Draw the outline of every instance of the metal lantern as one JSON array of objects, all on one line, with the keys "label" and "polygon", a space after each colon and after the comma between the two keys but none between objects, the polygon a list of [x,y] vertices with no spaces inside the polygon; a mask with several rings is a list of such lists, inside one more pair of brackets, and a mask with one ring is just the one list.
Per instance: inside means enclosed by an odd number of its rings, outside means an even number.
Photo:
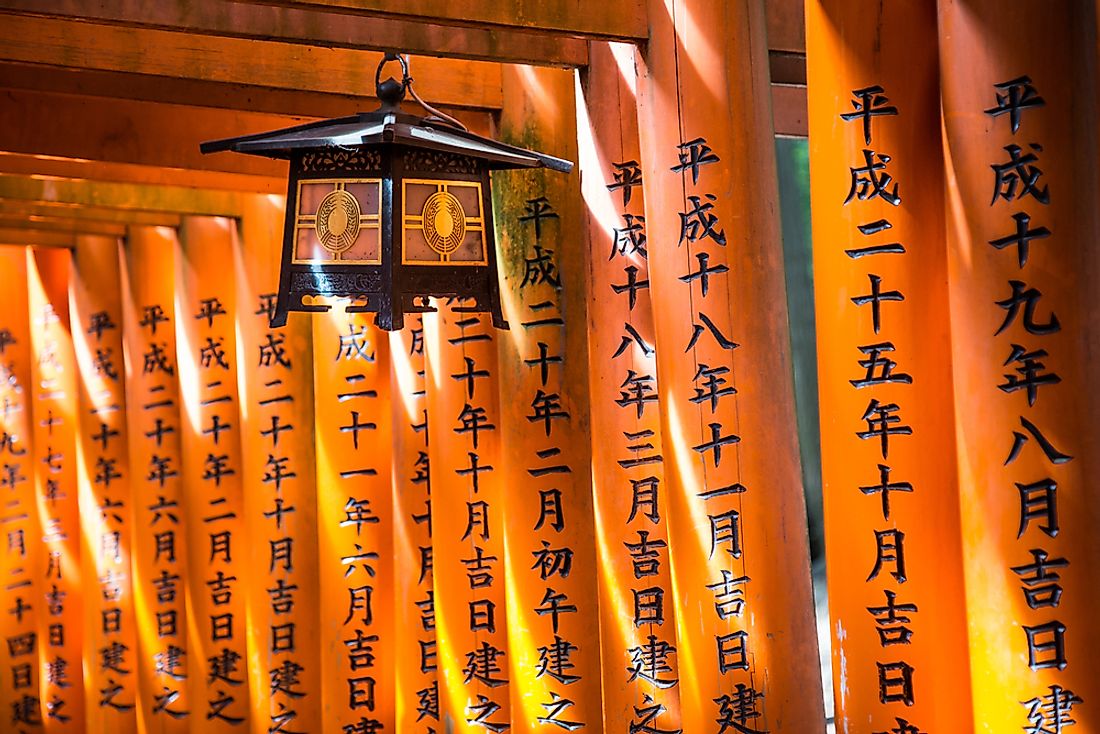
[{"label": "metal lantern", "polygon": [[[491,313],[494,326],[507,329],[500,306],[489,173],[493,170],[542,167],[564,172],[573,170],[570,162],[472,134],[457,121],[428,106],[413,92],[405,58],[387,53],[375,73],[379,110],[264,133],[202,143],[202,153],[232,151],[289,160],[290,167],[279,289],[271,326],[284,326],[288,311],[328,311],[331,299],[352,299],[346,310],[375,312],[378,326],[387,330],[401,329],[405,313],[430,310],[426,300],[432,296],[470,299],[464,310]],[[407,91],[431,114],[427,118],[406,114],[398,108]],[[401,62],[403,80],[380,79],[387,61]]]}]

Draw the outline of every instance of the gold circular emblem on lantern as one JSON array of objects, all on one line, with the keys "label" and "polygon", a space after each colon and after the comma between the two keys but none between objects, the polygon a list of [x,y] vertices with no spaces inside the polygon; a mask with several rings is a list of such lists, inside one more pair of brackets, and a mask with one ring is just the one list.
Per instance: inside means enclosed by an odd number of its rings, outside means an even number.
[{"label": "gold circular emblem on lantern", "polygon": [[425,203],[422,212],[424,236],[430,247],[439,254],[447,255],[453,252],[462,244],[466,232],[465,213],[460,201],[453,195],[445,191],[440,191],[431,195]]},{"label": "gold circular emblem on lantern", "polygon": [[316,217],[316,229],[318,240],[329,251],[337,254],[348,250],[354,243],[359,233],[361,211],[358,201],[345,190],[338,189],[330,192],[321,200]]}]

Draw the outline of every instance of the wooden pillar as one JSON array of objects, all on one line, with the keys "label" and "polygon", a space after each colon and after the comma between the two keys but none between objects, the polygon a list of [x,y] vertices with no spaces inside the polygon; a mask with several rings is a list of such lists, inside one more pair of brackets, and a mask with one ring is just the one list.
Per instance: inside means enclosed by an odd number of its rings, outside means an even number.
[{"label": "wooden pillar", "polygon": [[761,0],[648,2],[651,35],[639,81],[640,129],[648,243],[656,334],[673,580],[677,595],[679,681],[685,732],[740,726],[778,734],[823,732],[824,724],[792,392],[763,8]]},{"label": "wooden pillar", "polygon": [[179,235],[176,336],[182,410],[181,433],[189,570],[186,581],[190,604],[189,647],[192,663],[189,681],[192,704],[191,731],[196,732],[226,732],[246,729],[249,713],[246,655],[247,623],[243,590],[246,572],[238,382],[236,270],[228,254],[234,251],[237,235],[235,223],[227,218],[184,217]]},{"label": "wooden pillar", "polygon": [[635,89],[634,49],[626,44],[591,43],[588,68],[582,75],[578,100],[579,168],[587,217],[586,262],[589,334],[593,495],[596,528],[605,728],[610,732],[645,726],[664,731],[680,730],[679,687],[667,683],[678,678],[678,657],[670,655],[662,671],[646,669],[642,655],[657,639],[676,646],[676,611],[668,560],[668,512],[658,400],[657,371],[649,279]]},{"label": "wooden pillar", "polygon": [[[597,585],[591,485],[591,455],[587,381],[588,360],[583,216],[578,176],[540,170],[499,173],[493,177],[494,214],[496,218],[504,315],[512,328],[498,335],[502,445],[508,574],[509,668],[512,681],[512,732],[550,732],[583,725],[590,732],[602,731]],[[502,141],[576,160],[575,75],[562,70],[517,66],[503,69]]]},{"label": "wooden pillar", "polygon": [[435,627],[437,644],[423,644],[420,656],[420,668],[427,674],[438,668],[438,713],[442,726],[461,734],[479,734],[509,727],[509,648],[507,632],[503,494],[506,490],[501,467],[501,426],[495,341],[500,335],[490,324],[488,316],[461,313],[440,302],[438,312],[423,316],[427,371],[428,432],[431,484],[433,488],[431,508],[434,603],[421,610],[421,619]]},{"label": "wooden pillar", "polygon": [[389,402],[389,339],[373,325],[370,316],[335,310],[313,317],[313,357],[316,418],[322,686],[325,713],[323,731],[341,734],[345,731],[394,731],[394,606],[388,602],[394,588],[392,487],[391,482],[391,416]]},{"label": "wooden pillar", "polygon": [[119,239],[114,237],[80,236],[74,254],[71,288],[72,336],[79,371],[78,442],[78,479],[83,538],[82,574],[90,583],[83,593],[84,609],[85,691],[88,731],[136,732],[137,675],[134,671],[138,646],[131,569],[131,550],[134,541],[135,475],[129,463],[125,365],[122,328],[123,316]]},{"label": "wooden pillar", "polygon": [[248,661],[252,733],[261,734],[273,731],[322,731],[317,523],[311,328],[309,318],[296,316],[283,328],[268,328],[277,290],[284,202],[278,197],[255,197],[246,199],[236,257],[241,410],[245,534],[244,565],[250,571],[244,581],[248,626]]},{"label": "wooden pillar", "polygon": [[963,537],[976,729],[983,731],[1087,731],[1100,727],[1100,634],[1094,621],[1100,598],[1100,497],[1095,478],[1100,447],[1094,384],[1100,310],[1096,303],[1098,216],[1095,3],[1087,2],[1046,3],[1033,0],[1007,5],[989,0],[944,0],[938,4],[947,180],[949,276]]},{"label": "wooden pillar", "polygon": [[28,284],[31,315],[33,436],[33,473],[43,548],[36,573],[40,582],[37,610],[42,720],[46,732],[82,732],[85,727],[82,664],[82,617],[83,583],[81,571],[81,528],[78,501],[76,443],[77,425],[76,363],[73,348],[68,295],[72,253],[63,249],[28,250]]},{"label": "wooden pillar", "polygon": [[396,691],[395,714],[396,731],[426,734],[440,726],[438,681],[434,665],[424,667],[420,652],[436,648],[433,587],[433,546],[425,364],[425,336],[422,315],[408,315],[405,329],[389,335],[392,435],[392,461],[394,544],[393,600],[394,608],[394,683]]},{"label": "wooden pillar", "polygon": [[921,731],[971,731],[966,641],[957,475],[954,461],[929,461],[954,452],[950,342],[946,271],[936,20],[935,7],[919,1],[891,3],[876,14],[837,0],[816,0],[807,6],[814,262],[829,598],[837,722],[883,732],[909,725]]},{"label": "wooden pillar", "polygon": [[0,556],[3,609],[23,611],[0,615],[0,676],[0,712],[11,717],[4,722],[19,734],[40,730],[42,717],[39,695],[40,669],[37,650],[45,641],[37,637],[37,622],[41,613],[42,586],[39,574],[43,552],[35,492],[32,444],[33,428],[31,403],[34,390],[31,365],[33,357],[28,286],[28,259],[25,247],[0,247],[0,275],[5,285],[0,291],[0,434],[0,497],[3,503],[0,519],[4,552]]},{"label": "wooden pillar", "polygon": [[123,330],[126,352],[128,444],[131,474],[135,479],[134,522],[142,529],[132,546],[135,610],[138,629],[137,662],[139,701],[138,708],[139,728],[150,732],[188,732],[188,717],[195,714],[186,681],[193,670],[187,644],[187,544],[182,477],[186,471],[180,451],[180,406],[175,330],[175,267],[178,245],[176,233],[172,228],[133,226],[128,231],[125,249],[123,284]]}]

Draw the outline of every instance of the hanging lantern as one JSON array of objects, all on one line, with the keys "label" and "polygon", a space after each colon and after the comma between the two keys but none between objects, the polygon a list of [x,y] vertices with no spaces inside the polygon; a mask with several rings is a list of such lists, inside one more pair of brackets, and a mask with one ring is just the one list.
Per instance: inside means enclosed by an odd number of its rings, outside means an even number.
[{"label": "hanging lantern", "polygon": [[[375,322],[384,330],[402,329],[404,313],[430,310],[428,297],[455,297],[468,300],[465,310],[490,313],[495,327],[508,328],[501,311],[495,252],[489,172],[493,170],[542,167],[563,172],[571,172],[573,163],[475,135],[454,119],[430,107],[415,93],[404,57],[386,53],[375,74],[379,110],[259,134],[202,143],[202,153],[229,151],[286,159],[290,165],[279,288],[271,326],[284,326],[288,311],[328,311],[333,299],[351,299],[348,312],[376,312]],[[407,91],[429,114],[428,118],[407,114],[398,108]],[[391,60],[402,66],[402,80],[381,79],[382,68]]]}]

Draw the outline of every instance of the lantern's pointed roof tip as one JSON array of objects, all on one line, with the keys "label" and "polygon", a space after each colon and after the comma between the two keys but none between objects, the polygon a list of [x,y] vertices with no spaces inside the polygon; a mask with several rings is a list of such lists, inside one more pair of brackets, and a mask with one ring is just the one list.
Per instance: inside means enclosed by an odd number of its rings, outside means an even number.
[{"label": "lantern's pointed roof tip", "polygon": [[439,119],[425,118],[385,109],[341,118],[334,118],[257,134],[204,142],[199,146],[202,153],[230,151],[288,160],[296,151],[331,148],[347,148],[371,145],[393,145],[442,151],[485,160],[490,169],[543,168],[568,173],[574,168],[572,162],[541,153],[505,144],[461,129]]}]

